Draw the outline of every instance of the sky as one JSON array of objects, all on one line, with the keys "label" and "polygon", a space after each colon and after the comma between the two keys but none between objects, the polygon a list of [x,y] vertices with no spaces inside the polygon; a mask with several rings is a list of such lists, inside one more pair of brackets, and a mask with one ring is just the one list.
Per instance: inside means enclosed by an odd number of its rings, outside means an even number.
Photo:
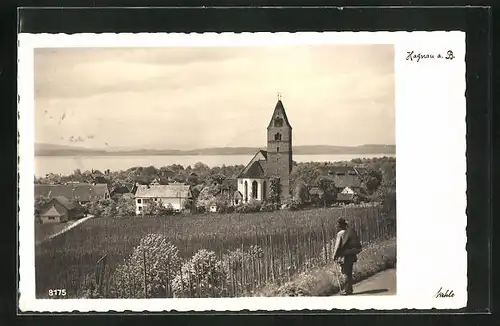
[{"label": "sky", "polygon": [[280,93],[289,120],[293,128],[293,145],[326,145],[353,146],[365,144],[395,144],[394,49],[392,45],[349,45],[285,46],[251,47],[174,47],[152,48],[51,48],[35,50],[35,142],[94,148],[129,148],[188,149],[212,147],[266,146],[266,129]]}]

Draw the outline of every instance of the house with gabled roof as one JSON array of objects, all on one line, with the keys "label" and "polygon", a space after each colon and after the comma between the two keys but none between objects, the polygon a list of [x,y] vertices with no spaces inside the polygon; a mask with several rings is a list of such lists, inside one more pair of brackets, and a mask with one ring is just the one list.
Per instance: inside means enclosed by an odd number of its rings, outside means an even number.
[{"label": "house with gabled roof", "polygon": [[186,200],[192,199],[192,195],[190,186],[182,183],[173,183],[166,185],[138,185],[135,195],[136,209],[136,215],[142,215],[144,209],[149,203],[156,202],[161,202],[166,208],[170,205],[177,211],[181,211],[184,207]]},{"label": "house with gabled roof", "polygon": [[352,166],[338,166],[340,167],[335,167],[329,170],[328,173],[333,179],[338,192],[337,197],[337,201],[342,202],[355,202],[365,197],[364,184],[364,175],[366,172],[366,168],[360,168]]},{"label": "house with gabled roof", "polygon": [[268,199],[270,188],[270,182],[273,177],[279,179],[281,199],[283,201],[290,198],[290,175],[292,168],[292,128],[280,97],[279,98],[267,128],[267,150],[260,150],[255,154],[247,165],[237,176],[237,190],[242,196],[243,202],[246,203],[251,200],[264,201]]},{"label": "house with gabled roof", "polygon": [[110,194],[111,198],[115,200],[119,199],[119,198],[125,194],[129,194],[134,195],[137,187],[137,185],[133,183],[125,182],[119,182],[111,187]]},{"label": "house with gabled roof", "polygon": [[72,219],[78,219],[84,217],[84,210],[82,206],[75,202],[70,200],[63,196],[56,196],[40,208],[38,216],[41,223],[55,223],[66,222]]}]

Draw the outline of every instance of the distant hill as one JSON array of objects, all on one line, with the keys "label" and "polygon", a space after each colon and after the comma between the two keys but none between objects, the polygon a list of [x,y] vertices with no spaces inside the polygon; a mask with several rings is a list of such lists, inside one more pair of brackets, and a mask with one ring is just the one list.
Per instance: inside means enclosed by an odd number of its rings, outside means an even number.
[{"label": "distant hill", "polygon": [[82,147],[63,145],[43,143],[35,143],[35,156],[62,156],[85,155],[106,155],[107,153],[106,151],[97,149],[91,149]]},{"label": "distant hill", "polygon": [[[124,149],[92,149],[81,147],[60,145],[41,143],[35,143],[35,156],[76,156],[81,155],[85,156],[112,155],[118,155],[122,156],[129,155],[220,155],[251,155],[260,149],[266,149],[255,147],[232,147],[206,148],[190,150],[152,149],[122,150]],[[368,144],[370,145],[352,146],[311,145],[299,146],[293,147],[293,153],[297,155],[314,155],[337,154],[396,154],[396,145],[388,145]]]}]

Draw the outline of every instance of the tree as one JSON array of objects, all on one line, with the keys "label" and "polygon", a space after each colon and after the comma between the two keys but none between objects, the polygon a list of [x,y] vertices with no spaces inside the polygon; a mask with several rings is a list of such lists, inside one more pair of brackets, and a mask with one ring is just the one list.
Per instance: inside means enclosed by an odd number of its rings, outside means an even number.
[{"label": "tree", "polygon": [[117,213],[117,206],[114,200],[103,200],[104,207],[103,214],[104,216],[109,217],[115,217]]},{"label": "tree", "polygon": [[321,189],[322,193],[322,197],[323,203],[325,207],[332,203],[336,198],[337,192],[334,180],[330,177],[324,176],[320,176],[317,180],[317,184],[320,189]]},{"label": "tree", "polygon": [[276,205],[280,205],[281,201],[281,189],[280,178],[274,177],[272,177],[270,181],[270,186],[269,201],[274,204]]},{"label": "tree", "polygon": [[86,205],[86,210],[87,208],[88,213],[96,217],[99,217],[104,216],[104,212],[106,207],[107,202],[106,202],[103,200],[99,201],[90,202],[90,203]]},{"label": "tree", "polygon": [[298,182],[303,182],[307,185],[312,185],[316,179],[321,175],[321,171],[315,163],[311,162],[312,163],[299,163],[297,166],[293,167],[292,171],[290,175],[290,181],[293,186]]},{"label": "tree", "polygon": [[307,202],[309,201],[309,193],[305,183],[300,180],[301,181],[298,181],[294,189],[293,197],[294,201],[300,205],[302,205]]},{"label": "tree", "polygon": [[46,196],[41,196],[35,199],[35,214],[41,211],[39,210],[52,199]]},{"label": "tree", "polygon": [[186,199],[183,204],[183,209],[187,211],[192,211],[193,207],[194,209],[194,204],[193,199]]},{"label": "tree", "polygon": [[197,199],[201,192],[204,188],[205,186],[202,184],[198,184],[191,188],[191,192],[192,194],[193,200],[197,200]]},{"label": "tree", "polygon": [[136,207],[135,204],[135,200],[132,194],[124,194],[118,199],[116,209],[116,215],[120,217],[128,216],[132,216],[135,215],[135,211]]},{"label": "tree", "polygon": [[151,200],[143,207],[143,211],[144,215],[151,216],[155,216],[160,214],[161,207],[163,206],[161,202],[162,201],[155,201]]},{"label": "tree", "polygon": [[374,169],[369,169],[365,176],[365,187],[368,194],[372,194],[380,185],[382,181],[382,174],[378,171]]}]

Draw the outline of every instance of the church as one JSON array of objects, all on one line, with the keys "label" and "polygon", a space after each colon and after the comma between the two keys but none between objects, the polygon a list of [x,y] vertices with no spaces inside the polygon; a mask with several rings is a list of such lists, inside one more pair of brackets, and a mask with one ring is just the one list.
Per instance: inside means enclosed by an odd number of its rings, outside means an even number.
[{"label": "church", "polygon": [[271,178],[279,178],[280,184],[280,198],[282,203],[290,197],[290,175],[292,168],[292,128],[288,119],[280,95],[267,129],[267,150],[259,150],[237,177],[237,190],[241,194],[242,202],[246,203],[252,200],[261,201],[268,200],[269,197]]}]

